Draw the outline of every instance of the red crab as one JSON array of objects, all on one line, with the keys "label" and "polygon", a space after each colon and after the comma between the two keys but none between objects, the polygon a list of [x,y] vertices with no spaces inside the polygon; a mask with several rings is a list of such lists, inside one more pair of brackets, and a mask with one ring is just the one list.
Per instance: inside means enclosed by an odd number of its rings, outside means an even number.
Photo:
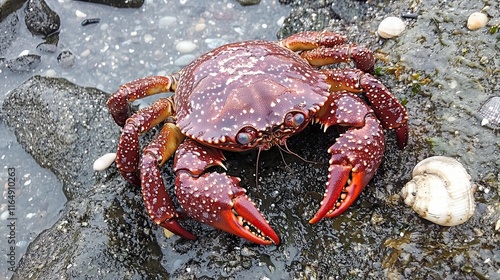
[{"label": "red crab", "polygon": [[[276,43],[258,40],[227,44],[202,55],[179,72],[172,75],[147,77],[125,84],[109,98],[107,104],[115,122],[123,128],[118,147],[116,163],[123,176],[133,184],[141,185],[143,197],[150,217],[159,225],[183,237],[191,239],[197,238],[176,221],[180,216],[165,188],[160,168],[174,153],[175,193],[180,206],[187,215],[201,222],[260,244],[279,244],[279,237],[239,185],[239,178],[210,170],[212,166],[224,166],[223,150],[237,152],[253,149],[266,150],[275,145],[284,145],[289,137],[301,131],[311,123],[319,123],[326,129],[331,125],[344,126],[343,132],[328,151],[331,155],[328,179],[324,196],[319,209],[309,223],[315,223],[326,217],[337,217],[349,207],[372,178],[382,159],[385,147],[383,129],[395,129],[399,148],[406,146],[408,134],[406,110],[382,83],[366,72],[372,71],[375,62],[372,51],[346,42],[345,37],[333,32],[302,32]],[[146,96],[174,90],[175,96],[160,99],[132,115],[129,102]],[[156,138],[140,152],[138,136],[159,124],[163,126]],[[354,61],[355,69],[319,69],[315,68],[323,65]]]}]

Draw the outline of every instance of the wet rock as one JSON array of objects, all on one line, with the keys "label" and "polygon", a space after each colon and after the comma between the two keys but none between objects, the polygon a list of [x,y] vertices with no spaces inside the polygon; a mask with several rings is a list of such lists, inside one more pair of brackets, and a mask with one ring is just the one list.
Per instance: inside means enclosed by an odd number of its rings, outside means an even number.
[{"label": "wet rock", "polygon": [[[125,279],[139,279],[143,278],[152,279],[168,279],[168,274],[162,267],[159,262],[162,256],[161,252],[147,225],[146,216],[136,214],[142,211],[130,210],[136,207],[137,201],[128,198],[129,193],[123,190],[123,186],[116,179],[97,183],[86,187],[87,192],[67,203],[62,217],[55,225],[41,233],[30,245],[27,252],[20,261],[19,266],[12,279],[90,279],[94,278]],[[124,219],[135,222],[128,224],[123,223]]]},{"label": "wet rock", "polygon": [[[35,76],[10,93],[8,98],[3,103],[4,118],[10,127],[16,127],[15,132],[20,142],[42,167],[50,169],[64,184],[66,196],[70,199],[79,194],[82,185],[88,185],[94,174],[92,167],[92,162],[106,152],[112,152],[113,148],[103,144],[111,143],[111,139],[115,140],[118,135],[117,127],[107,122],[109,117],[105,104],[106,94],[96,89],[81,88],[63,79],[54,79]],[[102,127],[107,127],[103,134]],[[86,160],[82,160],[83,154]]]},{"label": "wet rock", "polygon": [[23,55],[13,59],[8,59],[3,62],[4,66],[5,67],[14,72],[28,72],[33,70],[37,68],[37,67],[41,61],[41,56],[34,54],[26,54],[28,55]]},{"label": "wet rock", "polygon": [[57,49],[57,48],[59,41],[59,32],[55,32],[57,33],[54,33],[45,38],[44,37],[45,41],[37,45],[36,48],[39,51],[51,53],[54,53]]},{"label": "wet rock", "polygon": [[53,226],[38,236],[32,243],[20,262],[16,273],[12,279],[102,278],[124,279],[128,277],[165,278],[169,276],[159,263],[161,252],[149,227],[150,223],[143,209],[141,198],[119,178],[117,172],[105,173],[93,173],[92,163],[98,156],[113,149],[111,139],[118,137],[118,129],[109,117],[105,105],[108,95],[96,89],[79,87],[63,79],[44,78],[37,76],[29,80],[11,93],[3,105],[3,110],[7,124],[14,129],[19,141],[41,165],[52,170],[64,184],[68,201],[61,219]]},{"label": "wet rock", "polygon": [[[7,15],[4,20],[0,20],[0,54],[1,54],[10,46],[12,42],[15,38],[18,31],[18,25],[19,19],[17,13],[12,13],[8,15]],[[1,8],[0,6],[0,11],[1,11],[3,6]]]},{"label": "wet rock", "polygon": [[257,5],[258,4],[262,1],[258,0],[237,0],[237,2],[241,4],[243,6]]},{"label": "wet rock", "polygon": [[68,50],[65,50],[60,53],[57,58],[58,63],[63,67],[67,68],[73,66],[75,62],[76,59],[72,52]]},{"label": "wet rock", "polygon": [[27,0],[4,0],[0,2],[0,22],[3,22],[4,19],[22,7]]},{"label": "wet rock", "polygon": [[285,20],[277,35],[278,39],[282,39],[300,31],[315,30],[322,30],[328,26],[331,21],[340,19],[340,16],[332,9],[330,7],[332,1],[313,1],[304,5],[300,4],[292,4],[293,8],[289,16]]},{"label": "wet rock", "polygon": [[94,3],[98,4],[102,4],[120,8],[138,8],[142,6],[144,2],[144,0],[77,0],[77,1]]},{"label": "wet rock", "polygon": [[25,22],[28,29],[33,35],[38,35],[47,36],[59,30],[60,26],[60,19],[58,14],[50,8],[47,3],[43,0],[29,0],[26,6],[25,11]]}]

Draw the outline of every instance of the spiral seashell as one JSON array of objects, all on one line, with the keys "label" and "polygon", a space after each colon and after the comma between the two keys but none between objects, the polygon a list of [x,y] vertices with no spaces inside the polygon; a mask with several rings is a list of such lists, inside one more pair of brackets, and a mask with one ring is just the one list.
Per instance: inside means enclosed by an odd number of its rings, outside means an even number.
[{"label": "spiral seashell", "polygon": [[396,17],[387,17],[380,23],[377,32],[379,36],[386,39],[396,37],[400,35],[404,30],[406,26],[405,24],[400,18]]},{"label": "spiral seashell", "polygon": [[437,224],[445,226],[452,226],[461,224],[468,220],[473,214],[475,210],[474,194],[475,189],[470,180],[471,178],[463,166],[456,160],[452,158],[441,156],[435,156],[423,160],[414,167],[412,174],[413,179],[405,185],[401,192],[404,202],[414,210],[421,217]]}]

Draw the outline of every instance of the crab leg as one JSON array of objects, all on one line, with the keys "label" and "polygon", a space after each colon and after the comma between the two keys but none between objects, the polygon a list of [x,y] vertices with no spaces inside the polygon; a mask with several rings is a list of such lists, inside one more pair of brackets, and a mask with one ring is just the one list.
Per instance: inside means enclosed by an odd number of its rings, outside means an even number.
[{"label": "crab leg", "polygon": [[319,111],[315,120],[323,125],[326,129],[331,125],[337,125],[349,127],[328,150],[331,155],[328,179],[324,196],[320,208],[309,223],[316,223],[324,217],[334,217],[339,215],[347,209],[356,199],[374,175],[383,157],[385,142],[382,127],[370,108],[355,94],[345,91],[332,92],[324,107]]},{"label": "crab leg", "polygon": [[301,57],[305,59],[313,66],[320,66],[342,62],[349,62],[352,60],[357,68],[367,72],[373,72],[373,69],[375,62],[374,56],[372,51],[364,47],[358,46],[354,44],[344,44],[348,40],[343,36],[334,32],[320,31],[311,31],[295,34],[285,39],[278,44],[293,51],[302,51]]},{"label": "crab leg", "polygon": [[279,244],[279,238],[252,201],[247,197],[243,188],[239,186],[240,179],[223,173],[213,172],[207,172],[208,168],[215,166],[224,167],[222,163],[225,159],[221,151],[216,149],[199,145],[196,141],[188,139],[177,148],[174,166],[174,170],[177,174],[175,183],[176,189],[176,195],[181,206],[188,215],[198,221],[241,237],[258,244],[267,245],[272,243]]},{"label": "crab leg", "polygon": [[327,77],[327,81],[331,86],[330,91],[346,90],[350,92],[358,93],[364,92],[375,114],[385,129],[394,129],[396,132],[398,146],[401,150],[406,146],[408,139],[408,127],[407,123],[408,115],[404,107],[389,91],[383,84],[371,75],[356,69],[327,69],[321,70]]},{"label": "crab leg", "polygon": [[131,109],[129,105],[129,102],[151,95],[175,90],[176,84],[176,77],[175,76],[154,76],[138,79],[121,86],[109,99],[107,102],[107,106],[115,121],[120,126],[124,126],[126,121],[131,115]]},{"label": "crab leg", "polygon": [[138,170],[139,158],[139,134],[143,133],[160,123],[173,114],[173,101],[169,98],[163,98],[156,101],[150,106],[138,111],[134,115],[127,119],[121,134],[118,145],[116,162],[117,166],[124,178],[136,185],[140,185],[140,181],[136,172]]},{"label": "crab leg", "polygon": [[340,34],[334,32],[322,31],[306,31],[291,35],[291,36],[286,38],[279,42],[280,45],[293,51],[300,51],[309,50],[317,48],[321,46],[327,46],[331,47],[343,44],[347,42],[347,38]]},{"label": "crab leg", "polygon": [[162,129],[156,138],[144,149],[140,164],[140,169],[142,193],[146,207],[151,219],[157,224],[184,238],[191,239],[196,239],[196,236],[192,234],[180,226],[177,221],[179,215],[175,209],[174,205],[166,190],[160,169],[167,159],[170,158],[184,138],[184,136],[176,126],[172,123],[167,122]]}]

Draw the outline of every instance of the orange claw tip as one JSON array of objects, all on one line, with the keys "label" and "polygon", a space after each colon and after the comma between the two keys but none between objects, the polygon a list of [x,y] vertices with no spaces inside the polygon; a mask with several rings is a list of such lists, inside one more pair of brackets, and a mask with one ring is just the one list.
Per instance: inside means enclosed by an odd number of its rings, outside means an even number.
[{"label": "orange claw tip", "polygon": [[[260,239],[265,238],[265,242],[263,243],[258,242],[254,241],[253,242],[266,245],[271,243],[269,239],[276,245],[280,242],[279,238],[275,231],[271,228],[267,221],[256,207],[246,196],[242,195],[237,197],[233,200],[233,208],[240,218],[239,218],[238,224],[242,223],[245,227],[245,222],[253,226],[261,236],[255,236]],[[254,232],[251,233],[254,235]]]},{"label": "orange claw tip", "polygon": [[254,243],[264,245],[279,244],[280,241],[278,236],[252,202],[245,196],[239,196],[233,199],[233,209],[224,211],[220,214],[220,218],[216,221],[212,222],[210,225],[227,232],[246,239]]},{"label": "orange claw tip", "polygon": [[330,167],[330,171],[328,183],[326,188],[324,197],[321,203],[320,208],[313,218],[308,223],[313,224],[319,222],[323,217],[327,216],[327,213],[334,208],[334,206],[340,196],[344,186],[349,178],[349,175],[351,171],[351,167],[347,166],[334,164]]}]

